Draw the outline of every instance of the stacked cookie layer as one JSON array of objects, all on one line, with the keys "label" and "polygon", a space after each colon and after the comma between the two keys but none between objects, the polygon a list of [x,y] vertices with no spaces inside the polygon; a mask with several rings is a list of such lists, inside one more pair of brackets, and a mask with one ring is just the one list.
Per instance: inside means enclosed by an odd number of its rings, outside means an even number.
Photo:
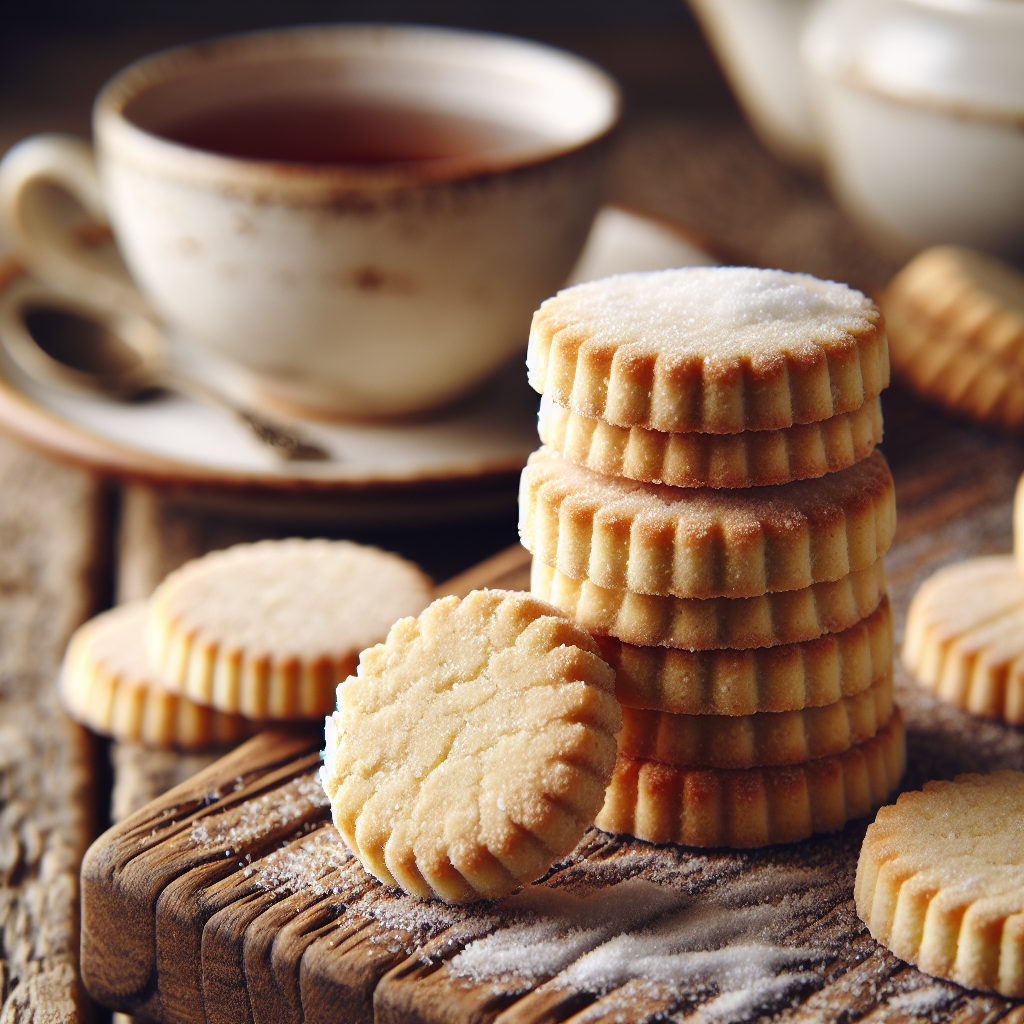
[{"label": "stacked cookie layer", "polygon": [[119,606],[88,621],[72,637],[61,669],[60,690],[69,714],[92,729],[123,741],[189,749],[235,742],[267,719],[318,718],[334,709],[336,685],[354,671],[359,652],[384,637],[393,620],[421,611],[432,598],[432,583],[417,567],[393,554],[344,541],[291,539],[236,546],[194,560],[168,576],[148,601]]},{"label": "stacked cookie layer", "polygon": [[616,693],[625,710],[616,770],[597,824],[644,839],[700,845],[755,846],[832,830],[883,801],[903,773],[903,726],[892,701],[892,630],[881,559],[893,536],[895,516],[892,476],[875,446],[882,435],[878,393],[889,382],[886,343],[878,311],[860,292],[805,276],[741,268],[690,268],[612,278],[566,290],[544,304],[534,318],[528,361],[531,383],[543,395],[539,429],[545,445],[529,459],[520,494],[521,536],[534,556],[533,592],[572,614],[597,636],[603,656],[617,670]]}]

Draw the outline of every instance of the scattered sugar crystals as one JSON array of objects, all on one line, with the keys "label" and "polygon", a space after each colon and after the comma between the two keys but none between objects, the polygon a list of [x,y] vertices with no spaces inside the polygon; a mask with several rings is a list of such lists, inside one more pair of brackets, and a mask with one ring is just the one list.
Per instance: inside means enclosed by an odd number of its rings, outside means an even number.
[{"label": "scattered sugar crystals", "polygon": [[300,842],[275,851],[245,868],[245,877],[252,877],[261,888],[289,893],[301,891],[312,896],[337,895],[340,889],[329,877],[354,858],[338,833],[332,828],[321,828]]},{"label": "scattered sugar crystals", "polygon": [[[316,776],[307,774],[298,777],[259,796],[239,804],[230,815],[199,819],[193,826],[188,839],[193,845],[215,847],[226,844],[229,849],[244,847],[309,816],[314,809],[329,806],[329,801]],[[220,798],[220,794],[210,793],[208,799],[211,803]]]},{"label": "scattered sugar crystals", "polygon": [[834,871],[764,866],[742,868],[738,872],[703,888],[655,881],[648,877],[633,877],[596,890],[533,886],[501,904],[505,921],[496,931],[470,943],[448,963],[448,972],[476,984],[498,981],[505,990],[527,990],[541,983],[553,988],[569,988],[603,997],[594,1007],[594,1017],[638,1000],[672,1006],[684,1015],[699,1008],[700,1019],[718,1024],[742,1020],[790,1001],[798,992],[822,986],[821,965],[836,956],[850,929],[849,920],[816,926],[811,943],[800,940],[809,923],[849,894]]}]

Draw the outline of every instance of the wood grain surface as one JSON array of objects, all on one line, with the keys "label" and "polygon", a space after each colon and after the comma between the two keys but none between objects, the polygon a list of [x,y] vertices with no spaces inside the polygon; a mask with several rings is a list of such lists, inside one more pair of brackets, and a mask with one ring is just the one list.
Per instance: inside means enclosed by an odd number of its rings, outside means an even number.
[{"label": "wood grain surface", "polygon": [[55,672],[71,631],[93,611],[104,588],[101,572],[106,568],[108,525],[103,490],[83,472],[54,464],[0,436],[0,1021],[78,1022],[91,1018],[91,1005],[78,980],[78,868],[106,805],[96,791],[100,750],[91,735],[65,717],[56,696]]},{"label": "wood grain surface", "polygon": [[[704,851],[648,844],[591,830],[572,856],[521,895],[501,904],[452,909],[386,891],[351,859],[329,821],[329,808],[315,781],[321,735],[293,732],[264,734],[124,821],[94,846],[85,865],[84,972],[88,988],[107,1005],[166,1022],[374,1021],[378,1024],[541,1024],[679,1019],[726,1019],[1002,1022],[1024,1023],[1024,1007],[924,976],[870,940],[852,905],[852,880],[865,822],[855,822],[837,835],[753,852]],[[731,1018],[719,1002],[715,985],[651,985],[630,978],[594,989],[574,984],[582,953],[525,976],[514,967],[482,977],[462,967],[471,942],[529,924],[537,935],[560,927],[558,915],[582,895],[607,892],[611,914],[623,912],[614,888],[631,879],[657,883],[703,913],[728,913],[722,908],[779,905],[782,945],[822,953],[798,981]],[[896,479],[900,526],[886,565],[900,635],[908,601],[921,579],[942,564],[966,556],[1010,549],[1012,492],[1024,461],[1019,443],[943,419],[897,389],[886,394],[886,449]],[[1024,766],[1024,732],[948,709],[917,688],[897,664],[897,690],[908,724],[910,764],[905,787],[968,770]],[[525,555],[514,548],[440,589],[462,593],[483,584],[525,585]]]}]

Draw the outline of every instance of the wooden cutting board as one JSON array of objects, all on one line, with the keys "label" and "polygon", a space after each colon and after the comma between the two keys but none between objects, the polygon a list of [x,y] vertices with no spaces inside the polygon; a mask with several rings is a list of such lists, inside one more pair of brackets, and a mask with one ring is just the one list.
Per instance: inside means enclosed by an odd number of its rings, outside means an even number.
[{"label": "wooden cutting board", "polygon": [[[587,1024],[653,1020],[918,1021],[1024,1024],[1024,1007],[929,978],[876,945],[856,917],[851,887],[864,821],[836,835],[748,853],[660,847],[591,830],[575,852],[541,881],[501,904],[454,909],[388,892],[347,855],[316,780],[321,732],[297,728],[267,731],[110,830],[94,844],[83,866],[82,972],[87,987],[100,1002],[138,1017],[168,1022],[378,1022],[382,1024]],[[886,561],[899,638],[910,593],[934,567],[957,558],[1009,548],[1011,492],[1024,461],[1019,445],[944,421],[897,392],[886,397],[887,453],[896,477],[901,529]],[[897,664],[897,689],[908,725],[908,788],[962,771],[1024,767],[1024,733],[944,708],[917,689]],[[441,588],[458,594],[483,585],[526,586],[525,555],[515,548]]]}]

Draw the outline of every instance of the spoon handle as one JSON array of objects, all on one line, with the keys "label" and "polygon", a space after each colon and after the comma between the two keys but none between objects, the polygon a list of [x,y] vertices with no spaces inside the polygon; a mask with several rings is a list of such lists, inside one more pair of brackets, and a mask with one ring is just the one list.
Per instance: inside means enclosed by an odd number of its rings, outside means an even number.
[{"label": "spoon handle", "polygon": [[303,435],[301,431],[273,420],[242,406],[221,392],[196,378],[179,370],[165,368],[160,372],[161,383],[172,389],[221,408],[233,414],[262,443],[272,449],[278,457],[292,461],[324,461],[333,459],[328,451]]}]

